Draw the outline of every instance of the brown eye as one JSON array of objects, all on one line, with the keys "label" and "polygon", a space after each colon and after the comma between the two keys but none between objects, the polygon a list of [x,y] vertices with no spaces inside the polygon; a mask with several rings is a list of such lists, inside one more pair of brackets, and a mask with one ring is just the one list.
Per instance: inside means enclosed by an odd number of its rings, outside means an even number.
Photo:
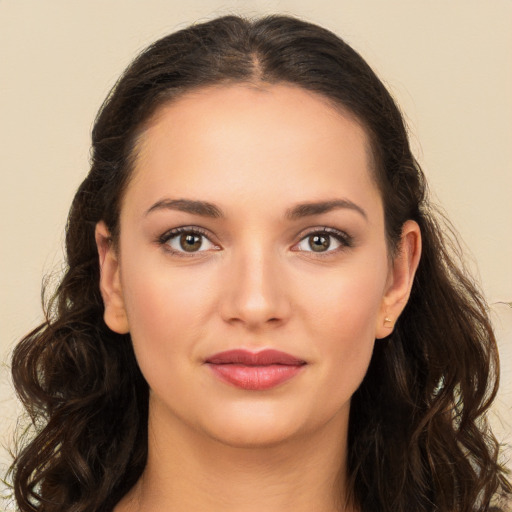
[{"label": "brown eye", "polygon": [[220,248],[211,242],[207,235],[202,233],[198,228],[177,228],[167,232],[159,238],[159,243],[168,247],[171,252],[178,255],[183,255],[186,253],[200,253],[212,250],[219,250]]},{"label": "brown eye", "polygon": [[194,252],[200,249],[202,244],[202,235],[199,235],[191,233],[185,233],[180,236],[179,242],[182,249],[187,252]]},{"label": "brown eye", "polygon": [[308,242],[311,249],[315,252],[322,252],[327,250],[330,246],[330,235],[323,235],[315,234],[308,237]]},{"label": "brown eye", "polygon": [[318,253],[333,253],[344,248],[352,247],[352,237],[342,231],[327,227],[320,230],[311,232],[303,238],[300,241],[293,249],[301,252]]}]

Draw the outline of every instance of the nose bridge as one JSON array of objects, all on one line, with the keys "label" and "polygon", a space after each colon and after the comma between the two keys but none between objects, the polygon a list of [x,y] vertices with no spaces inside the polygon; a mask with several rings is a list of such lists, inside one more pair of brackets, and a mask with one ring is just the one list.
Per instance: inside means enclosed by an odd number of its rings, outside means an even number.
[{"label": "nose bridge", "polygon": [[226,320],[233,321],[237,320],[249,326],[256,327],[267,323],[285,319],[289,313],[286,297],[286,292],[282,282],[284,278],[281,266],[281,258],[277,251],[269,244],[253,239],[233,248],[231,256],[227,279],[230,281],[227,292],[224,297],[224,315]]}]

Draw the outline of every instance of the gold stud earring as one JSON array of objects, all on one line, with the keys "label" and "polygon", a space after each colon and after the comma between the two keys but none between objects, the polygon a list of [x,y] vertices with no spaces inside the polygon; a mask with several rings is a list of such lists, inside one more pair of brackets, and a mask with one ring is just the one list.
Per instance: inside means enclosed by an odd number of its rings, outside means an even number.
[{"label": "gold stud earring", "polygon": [[388,317],[385,317],[384,320],[384,327],[389,327],[391,328],[393,323],[392,319]]}]

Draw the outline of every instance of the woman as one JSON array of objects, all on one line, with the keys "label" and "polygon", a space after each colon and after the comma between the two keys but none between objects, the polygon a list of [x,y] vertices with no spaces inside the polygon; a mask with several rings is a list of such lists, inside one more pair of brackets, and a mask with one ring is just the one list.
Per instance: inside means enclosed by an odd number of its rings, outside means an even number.
[{"label": "woman", "polygon": [[191,27],[155,42],[131,64],[103,105],[94,126],[92,169],[76,194],[69,216],[66,241],[68,269],[48,309],[48,320],[20,342],[12,359],[16,387],[39,431],[21,452],[12,468],[19,510],[62,511],[224,510],[251,511],[487,511],[492,499],[511,490],[498,463],[498,444],[485,424],[485,414],[497,390],[498,355],[485,304],[469,276],[459,267],[428,203],[423,174],[411,153],[402,117],[386,89],[360,56],[332,33],[297,19],[275,16],[251,22],[231,15]]}]

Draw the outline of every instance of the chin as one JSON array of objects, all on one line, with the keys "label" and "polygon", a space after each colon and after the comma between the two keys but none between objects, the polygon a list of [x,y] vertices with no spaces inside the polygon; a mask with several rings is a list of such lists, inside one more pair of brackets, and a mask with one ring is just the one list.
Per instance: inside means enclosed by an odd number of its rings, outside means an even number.
[{"label": "chin", "polygon": [[270,447],[291,441],[301,436],[307,429],[304,424],[304,419],[292,414],[285,415],[282,411],[277,411],[273,408],[259,407],[254,407],[247,406],[238,408],[234,411],[217,411],[212,413],[202,424],[201,430],[210,437],[225,445],[240,448],[257,448]]},{"label": "chin", "polygon": [[272,448],[286,444],[300,437],[300,434],[295,430],[290,429],[286,430],[278,428],[274,425],[270,425],[262,428],[255,428],[255,426],[244,426],[234,429],[235,425],[230,425],[229,429],[223,429],[221,432],[209,431],[211,438],[222,444],[233,448],[246,449]]}]

